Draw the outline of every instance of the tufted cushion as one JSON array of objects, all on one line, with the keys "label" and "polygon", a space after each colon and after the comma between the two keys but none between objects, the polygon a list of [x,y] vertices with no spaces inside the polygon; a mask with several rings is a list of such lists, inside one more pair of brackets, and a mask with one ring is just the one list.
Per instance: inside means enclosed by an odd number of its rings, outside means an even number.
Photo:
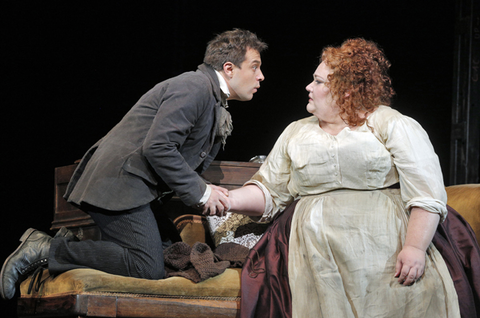
[{"label": "tufted cushion", "polygon": [[[42,283],[38,291],[34,291],[28,296],[28,290],[32,277],[30,277],[21,284],[20,289],[22,297],[52,296],[66,294],[99,293],[119,293],[132,294],[155,295],[182,296],[207,298],[212,297],[240,297],[240,284],[241,268],[227,268],[222,274],[199,283],[195,283],[183,277],[172,277],[160,280],[153,280],[141,279],[110,274],[101,271],[90,269],[79,269],[71,270],[54,277],[49,275],[48,270],[45,270],[42,276]],[[175,223],[183,241],[191,245],[198,241],[205,241],[208,234],[205,226],[207,225],[205,217],[186,215],[176,219]]]},{"label": "tufted cushion", "polygon": [[[32,291],[31,297],[59,295],[64,294],[99,293],[121,293],[151,295],[185,296],[198,297],[240,297],[240,281],[241,269],[229,269],[220,275],[196,284],[187,279],[179,277],[173,277],[161,280],[150,280],[119,276],[105,273],[97,270],[89,269],[79,269],[71,270],[55,277],[49,275],[47,270],[45,270],[41,280],[43,281],[38,291]],[[28,297],[27,291],[32,277],[30,277],[21,284],[20,289],[22,297]]]}]

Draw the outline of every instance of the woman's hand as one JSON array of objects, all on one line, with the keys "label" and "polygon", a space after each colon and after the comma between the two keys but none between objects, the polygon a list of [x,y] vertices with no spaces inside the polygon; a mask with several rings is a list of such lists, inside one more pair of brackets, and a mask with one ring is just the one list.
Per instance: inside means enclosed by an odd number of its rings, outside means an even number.
[{"label": "woman's hand", "polygon": [[405,246],[402,250],[398,255],[396,264],[395,277],[398,277],[398,282],[403,285],[408,286],[414,283],[423,275],[425,267],[425,251],[415,247],[411,246]]},{"label": "woman's hand", "polygon": [[406,286],[412,284],[424,274],[425,266],[425,257],[426,251],[432,239],[439,222],[440,218],[439,214],[429,212],[417,207],[413,207],[410,212],[410,216],[407,231],[404,247],[397,257],[395,277],[398,277],[398,282]]},{"label": "woman's hand", "polygon": [[202,214],[208,216],[212,216],[216,215],[219,216],[223,216],[224,212],[230,210],[230,204],[228,203],[228,199],[229,191],[225,188],[210,184],[211,189],[211,193],[209,198],[205,205],[202,208]]}]

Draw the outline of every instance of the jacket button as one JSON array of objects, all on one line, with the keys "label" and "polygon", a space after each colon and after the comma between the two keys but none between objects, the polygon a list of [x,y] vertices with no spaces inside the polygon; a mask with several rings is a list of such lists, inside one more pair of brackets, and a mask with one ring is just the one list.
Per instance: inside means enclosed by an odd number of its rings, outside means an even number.
[{"label": "jacket button", "polygon": [[207,152],[202,152],[200,155],[201,158],[205,158],[207,154],[205,153]]}]

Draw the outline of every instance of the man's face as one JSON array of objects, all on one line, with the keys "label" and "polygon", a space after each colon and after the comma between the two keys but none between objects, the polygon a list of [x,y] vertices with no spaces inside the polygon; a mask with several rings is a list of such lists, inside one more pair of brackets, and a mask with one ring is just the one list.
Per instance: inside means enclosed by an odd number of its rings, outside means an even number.
[{"label": "man's face", "polygon": [[240,67],[233,65],[233,67],[230,80],[228,81],[230,94],[229,100],[249,101],[253,98],[253,94],[257,91],[260,86],[260,82],[264,80],[263,72],[260,70],[261,62],[261,58],[258,51],[249,48],[246,53],[245,58]]}]

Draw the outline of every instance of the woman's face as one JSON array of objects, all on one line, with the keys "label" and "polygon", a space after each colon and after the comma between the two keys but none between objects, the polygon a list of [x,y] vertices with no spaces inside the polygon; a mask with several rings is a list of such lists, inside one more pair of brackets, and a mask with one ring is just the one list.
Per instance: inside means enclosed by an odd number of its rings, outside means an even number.
[{"label": "woman's face", "polygon": [[305,88],[309,93],[309,101],[306,108],[308,112],[314,115],[322,121],[329,121],[337,117],[339,112],[338,106],[336,106],[329,89],[325,84],[328,80],[328,75],[333,72],[323,61],[317,68],[313,75],[313,81]]}]

